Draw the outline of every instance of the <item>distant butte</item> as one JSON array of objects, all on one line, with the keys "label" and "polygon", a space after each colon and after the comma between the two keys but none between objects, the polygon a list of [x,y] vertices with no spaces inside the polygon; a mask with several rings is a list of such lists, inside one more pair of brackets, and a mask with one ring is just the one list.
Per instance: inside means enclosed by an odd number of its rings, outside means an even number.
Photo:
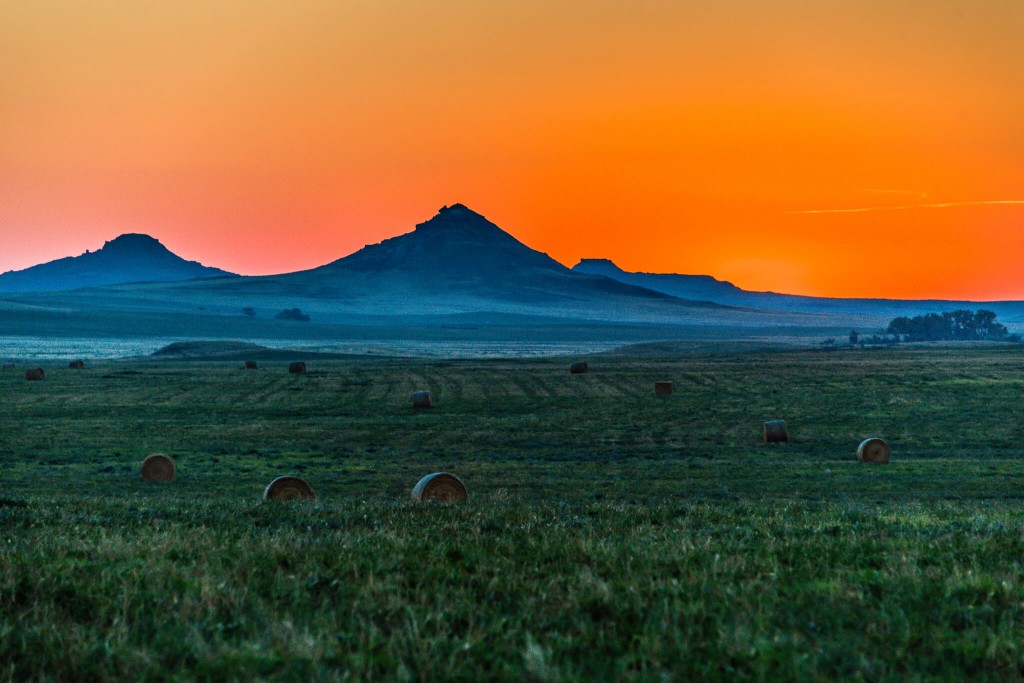
[{"label": "distant butte", "polygon": [[146,234],[127,233],[105,242],[100,251],[87,251],[78,257],[66,257],[18,271],[12,271],[0,274],[0,292],[52,291],[141,282],[165,282],[234,275],[226,271],[183,259],[169,250],[156,239]]}]

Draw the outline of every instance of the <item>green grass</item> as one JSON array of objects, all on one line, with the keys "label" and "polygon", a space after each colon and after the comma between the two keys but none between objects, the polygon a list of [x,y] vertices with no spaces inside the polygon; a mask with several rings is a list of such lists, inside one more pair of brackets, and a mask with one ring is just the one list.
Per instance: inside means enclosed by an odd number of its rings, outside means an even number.
[{"label": "green grass", "polygon": [[[947,349],[593,356],[590,375],[569,376],[567,360],[467,361],[359,360],[314,361],[305,376],[288,375],[283,361],[245,372],[237,362],[98,363],[83,372],[48,366],[44,382],[25,382],[22,371],[0,371],[0,679],[691,680],[1014,678],[1024,675],[1024,436],[1018,406],[1024,385],[1022,349],[996,346]],[[420,476],[443,469],[464,479],[471,499],[460,505],[413,505],[408,494]],[[263,504],[259,494],[272,477],[302,475],[318,493],[314,504]],[[179,477],[169,485],[147,484],[137,474],[143,456],[159,450],[175,457]],[[894,463],[882,467],[855,463],[855,446],[869,435],[888,439]],[[790,444],[760,444],[761,423],[787,419]],[[408,394],[417,388],[433,391],[435,409],[414,412]],[[654,380],[673,380],[674,396],[654,397]]]}]

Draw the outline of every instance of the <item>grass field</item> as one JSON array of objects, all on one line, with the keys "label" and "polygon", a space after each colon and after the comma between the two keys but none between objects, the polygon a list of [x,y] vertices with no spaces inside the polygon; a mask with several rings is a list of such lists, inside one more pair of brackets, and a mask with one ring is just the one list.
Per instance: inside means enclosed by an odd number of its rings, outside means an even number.
[{"label": "grass field", "polygon": [[[655,347],[628,354],[591,356],[588,375],[570,376],[567,359],[460,361],[362,359],[311,361],[306,375],[289,375],[279,359],[245,372],[236,361],[101,362],[81,371],[49,366],[44,382],[25,382],[22,368],[0,372],[0,679],[121,680],[552,680],[1003,679],[1024,677],[1024,423],[1024,348],[979,346],[930,349],[677,353]],[[470,500],[459,505],[413,504],[408,495],[419,477],[436,470],[456,473],[469,486]],[[259,495],[272,477],[303,476],[317,491],[316,503],[263,503]],[[137,473],[144,455],[164,451],[176,460],[179,477],[169,484],[146,484]],[[890,466],[858,464],[853,456],[860,439],[883,436],[894,449]],[[788,421],[790,444],[761,444],[761,424],[770,418]],[[434,409],[412,411],[408,395],[417,388],[433,391]],[[673,380],[673,396],[654,397],[653,382]]]}]

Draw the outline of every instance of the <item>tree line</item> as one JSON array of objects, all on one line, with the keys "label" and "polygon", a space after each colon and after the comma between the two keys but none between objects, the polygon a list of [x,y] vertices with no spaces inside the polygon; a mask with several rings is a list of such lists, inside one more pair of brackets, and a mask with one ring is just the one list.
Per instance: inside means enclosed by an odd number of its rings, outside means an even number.
[{"label": "tree line", "polygon": [[[901,316],[893,319],[885,329],[869,337],[861,334],[854,330],[849,333],[849,345],[887,345],[902,342],[935,341],[989,341],[1022,342],[1021,335],[1009,333],[1004,325],[996,321],[996,313],[986,310],[971,311],[962,309],[940,313],[931,313],[910,317]],[[828,339],[821,343],[826,346],[835,346],[836,339]]]},{"label": "tree line", "polygon": [[995,312],[985,310],[971,311],[962,309],[940,313],[932,313],[915,316],[911,318],[901,316],[893,319],[886,329],[886,334],[892,335],[906,341],[942,341],[946,340],[973,341],[981,340],[998,341],[1020,341],[1020,335],[1010,335],[1006,327],[997,321]]}]

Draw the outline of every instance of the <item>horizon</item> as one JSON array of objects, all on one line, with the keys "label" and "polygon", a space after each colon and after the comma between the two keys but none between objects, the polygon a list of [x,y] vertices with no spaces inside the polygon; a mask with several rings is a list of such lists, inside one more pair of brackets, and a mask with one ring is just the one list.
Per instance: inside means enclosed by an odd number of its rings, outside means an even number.
[{"label": "horizon", "polygon": [[234,1],[205,6],[122,5],[112,0],[86,7],[66,1],[6,8],[0,34],[4,62],[19,65],[0,86],[0,123],[8,134],[0,148],[2,273],[80,254],[125,233],[150,234],[182,258],[250,276],[310,269],[411,230],[445,204],[461,201],[530,247],[570,267],[583,258],[608,258],[625,271],[709,275],[747,290],[823,296],[978,301],[1024,299],[1015,257],[1024,246],[1024,174],[1019,120],[1024,120],[1024,53],[1016,45],[1024,26],[1024,6],[1001,3],[834,3],[811,7],[789,0],[768,7],[745,3],[637,8],[609,2],[494,8],[449,1],[425,8],[252,5]]},{"label": "horizon", "polygon": [[[221,268],[215,263],[206,263],[189,258],[187,254],[182,254],[165,244],[158,235],[140,232],[125,232],[104,241],[99,249],[88,249],[77,254],[71,254],[35,265],[42,265],[65,258],[76,258],[101,251],[112,243],[127,237],[143,237],[153,240],[173,255],[189,262],[198,263],[204,267]],[[628,274],[657,275],[677,275],[693,277],[711,277],[718,281],[736,285],[726,280],[707,273],[660,273],[645,271],[628,271],[612,258],[602,257],[588,257],[580,256],[572,264],[560,263],[571,270],[577,265],[587,261],[605,261]],[[230,276],[255,277],[283,275],[302,271],[287,271],[252,274],[228,272]],[[374,246],[380,242],[365,245],[353,252],[332,258],[312,268],[315,269],[348,257],[368,247]],[[980,304],[1012,301],[1014,300],[982,299],[956,299],[957,303],[975,303]],[[438,216],[443,209],[460,206],[486,219],[486,217],[460,202],[441,207],[433,217],[420,222],[422,223]],[[754,293],[773,293],[800,296],[815,296],[775,290],[747,290],[740,287],[744,291]],[[838,299],[863,299],[874,298],[878,299],[909,300],[890,297],[864,297],[850,296],[848,297],[827,297]],[[395,236],[411,234],[419,225],[418,223],[413,229]],[[515,235],[498,226],[497,227],[519,241]],[[17,271],[0,271],[1,275]],[[934,298],[930,300],[942,300]],[[919,299],[925,301],[930,299]]]}]

